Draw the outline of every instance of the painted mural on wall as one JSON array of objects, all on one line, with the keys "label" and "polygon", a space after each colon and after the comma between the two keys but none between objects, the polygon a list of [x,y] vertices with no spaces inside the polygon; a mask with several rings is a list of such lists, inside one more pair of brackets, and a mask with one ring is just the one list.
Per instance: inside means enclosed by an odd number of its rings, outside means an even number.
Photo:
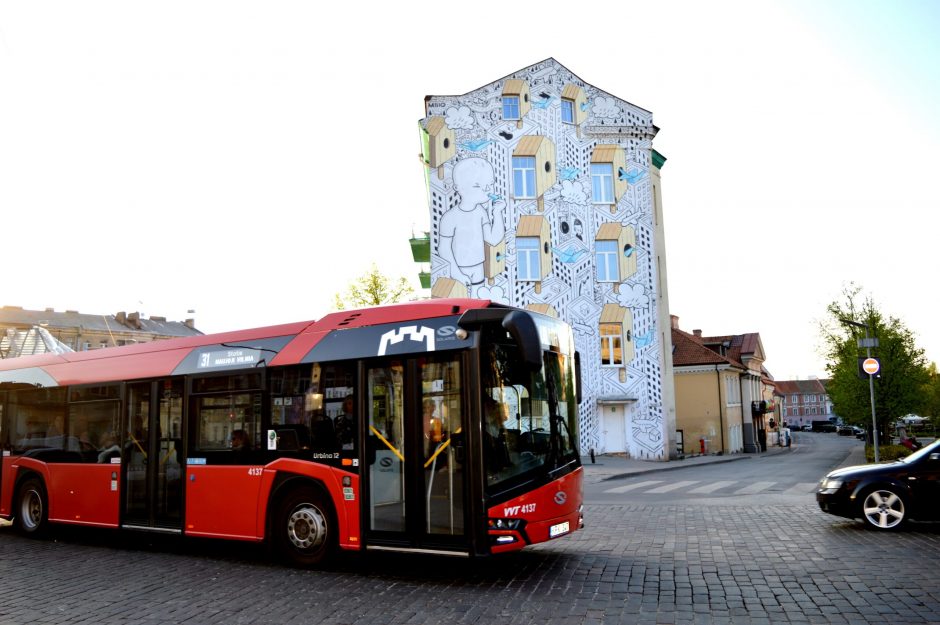
[{"label": "painted mural on wall", "polygon": [[[585,399],[581,405],[582,448],[602,451],[626,451],[636,457],[665,458],[661,384],[662,353],[656,322],[654,227],[649,168],[653,134],[652,114],[589,85],[550,58],[462,96],[429,96],[426,117],[421,123],[431,211],[432,295],[436,297],[467,296],[493,300],[561,317],[572,325],[582,360]],[[617,450],[599,412],[598,399],[626,406],[628,428]]]}]

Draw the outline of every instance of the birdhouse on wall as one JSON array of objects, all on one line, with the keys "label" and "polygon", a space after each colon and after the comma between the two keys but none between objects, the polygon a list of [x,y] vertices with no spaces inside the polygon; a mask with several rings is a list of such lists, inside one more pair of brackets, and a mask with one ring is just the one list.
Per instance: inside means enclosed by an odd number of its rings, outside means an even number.
[{"label": "birdhouse on wall", "polygon": [[587,118],[587,98],[582,88],[572,83],[565,86],[561,95],[561,118],[563,123],[576,126],[577,138],[581,139],[581,125]]},{"label": "birdhouse on wall", "polygon": [[592,203],[596,205],[609,205],[612,214],[616,212],[616,205],[625,193],[628,187],[628,183],[626,179],[626,159],[624,149],[615,144],[601,144],[594,147],[591,159]]},{"label": "birdhouse on wall", "polygon": [[541,293],[541,283],[551,272],[551,241],[549,224],[545,217],[536,215],[529,215],[520,217],[516,231],[516,258],[517,280],[525,282],[535,282],[535,293]]},{"label": "birdhouse on wall", "polygon": [[516,121],[516,128],[522,128],[524,116],[530,111],[531,107],[529,86],[525,80],[509,79],[504,82],[502,94],[502,118],[506,121]]},{"label": "birdhouse on wall", "polygon": [[439,277],[435,282],[432,288],[431,298],[465,298],[469,297],[468,291],[465,284],[451,278]]},{"label": "birdhouse on wall", "polygon": [[633,360],[635,353],[632,331],[633,316],[630,309],[614,304],[605,304],[600,317],[600,329],[602,365],[620,367],[619,377],[621,382],[626,382],[626,364]]},{"label": "birdhouse on wall", "polygon": [[488,283],[491,287],[495,282],[495,277],[504,271],[505,267],[506,246],[505,239],[494,245],[484,242],[484,275],[488,279]]},{"label": "birdhouse on wall", "polygon": [[444,164],[456,155],[456,139],[454,131],[447,126],[444,117],[434,116],[428,119],[425,130],[428,136],[427,163],[429,167],[437,169],[438,179],[444,180]]},{"label": "birdhouse on wall", "polygon": [[556,183],[557,177],[555,166],[555,147],[553,142],[546,137],[539,135],[529,135],[521,138],[512,154],[513,198],[518,199],[537,199],[538,210],[544,213],[544,193]]},{"label": "birdhouse on wall", "polygon": [[534,312],[548,316],[554,318],[558,318],[557,312],[550,304],[537,303],[526,305],[526,309]]},{"label": "birdhouse on wall", "polygon": [[635,232],[632,227],[613,222],[602,224],[595,235],[595,257],[597,264],[597,282],[612,282],[614,292],[619,293],[619,285],[634,275],[637,269]]}]

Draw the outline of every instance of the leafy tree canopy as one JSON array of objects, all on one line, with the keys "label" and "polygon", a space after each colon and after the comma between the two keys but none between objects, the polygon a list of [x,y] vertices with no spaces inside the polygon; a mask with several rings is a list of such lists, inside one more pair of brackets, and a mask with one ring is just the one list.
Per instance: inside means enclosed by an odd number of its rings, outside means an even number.
[{"label": "leafy tree canopy", "polygon": [[339,310],[344,310],[348,308],[360,308],[400,302],[408,298],[414,291],[404,276],[396,280],[381,273],[374,262],[368,271],[357,278],[348,287],[345,294],[336,293],[334,297],[334,309]]},{"label": "leafy tree canopy", "polygon": [[869,336],[878,340],[879,346],[871,349],[871,355],[880,361],[880,371],[874,380],[875,409],[879,430],[886,432],[893,421],[909,413],[917,413],[924,408],[927,401],[926,391],[931,378],[923,349],[917,347],[913,334],[900,319],[884,316],[870,295],[862,295],[862,288],[853,283],[844,288],[839,299],[828,305],[826,318],[820,324],[823,345],[822,350],[828,361],[827,368],[830,378],[827,389],[836,413],[848,422],[866,426],[871,424],[871,405],[868,379],[860,378],[858,358],[866,355],[866,348],[859,347],[857,341],[865,337],[865,328],[851,325],[846,321],[867,324]]}]

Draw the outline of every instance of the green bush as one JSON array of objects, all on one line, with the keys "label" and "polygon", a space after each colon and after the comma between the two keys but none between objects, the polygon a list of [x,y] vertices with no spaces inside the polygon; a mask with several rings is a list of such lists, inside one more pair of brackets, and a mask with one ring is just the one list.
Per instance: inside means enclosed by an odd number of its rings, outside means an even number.
[{"label": "green bush", "polygon": [[[896,460],[910,455],[913,451],[902,445],[881,445],[879,448],[879,460],[883,462]],[[870,463],[874,462],[874,449],[872,445],[866,444],[865,452],[867,461]]]}]

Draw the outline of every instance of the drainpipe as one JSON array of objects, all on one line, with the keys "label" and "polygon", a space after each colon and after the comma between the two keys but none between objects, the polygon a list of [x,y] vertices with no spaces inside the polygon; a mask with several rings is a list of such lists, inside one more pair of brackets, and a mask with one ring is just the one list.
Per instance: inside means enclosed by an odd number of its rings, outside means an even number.
[{"label": "drainpipe", "polygon": [[721,402],[721,384],[720,373],[718,365],[715,365],[716,377],[718,386],[719,408],[719,428],[721,436],[721,450],[723,454],[725,444],[723,410],[723,406]]}]

